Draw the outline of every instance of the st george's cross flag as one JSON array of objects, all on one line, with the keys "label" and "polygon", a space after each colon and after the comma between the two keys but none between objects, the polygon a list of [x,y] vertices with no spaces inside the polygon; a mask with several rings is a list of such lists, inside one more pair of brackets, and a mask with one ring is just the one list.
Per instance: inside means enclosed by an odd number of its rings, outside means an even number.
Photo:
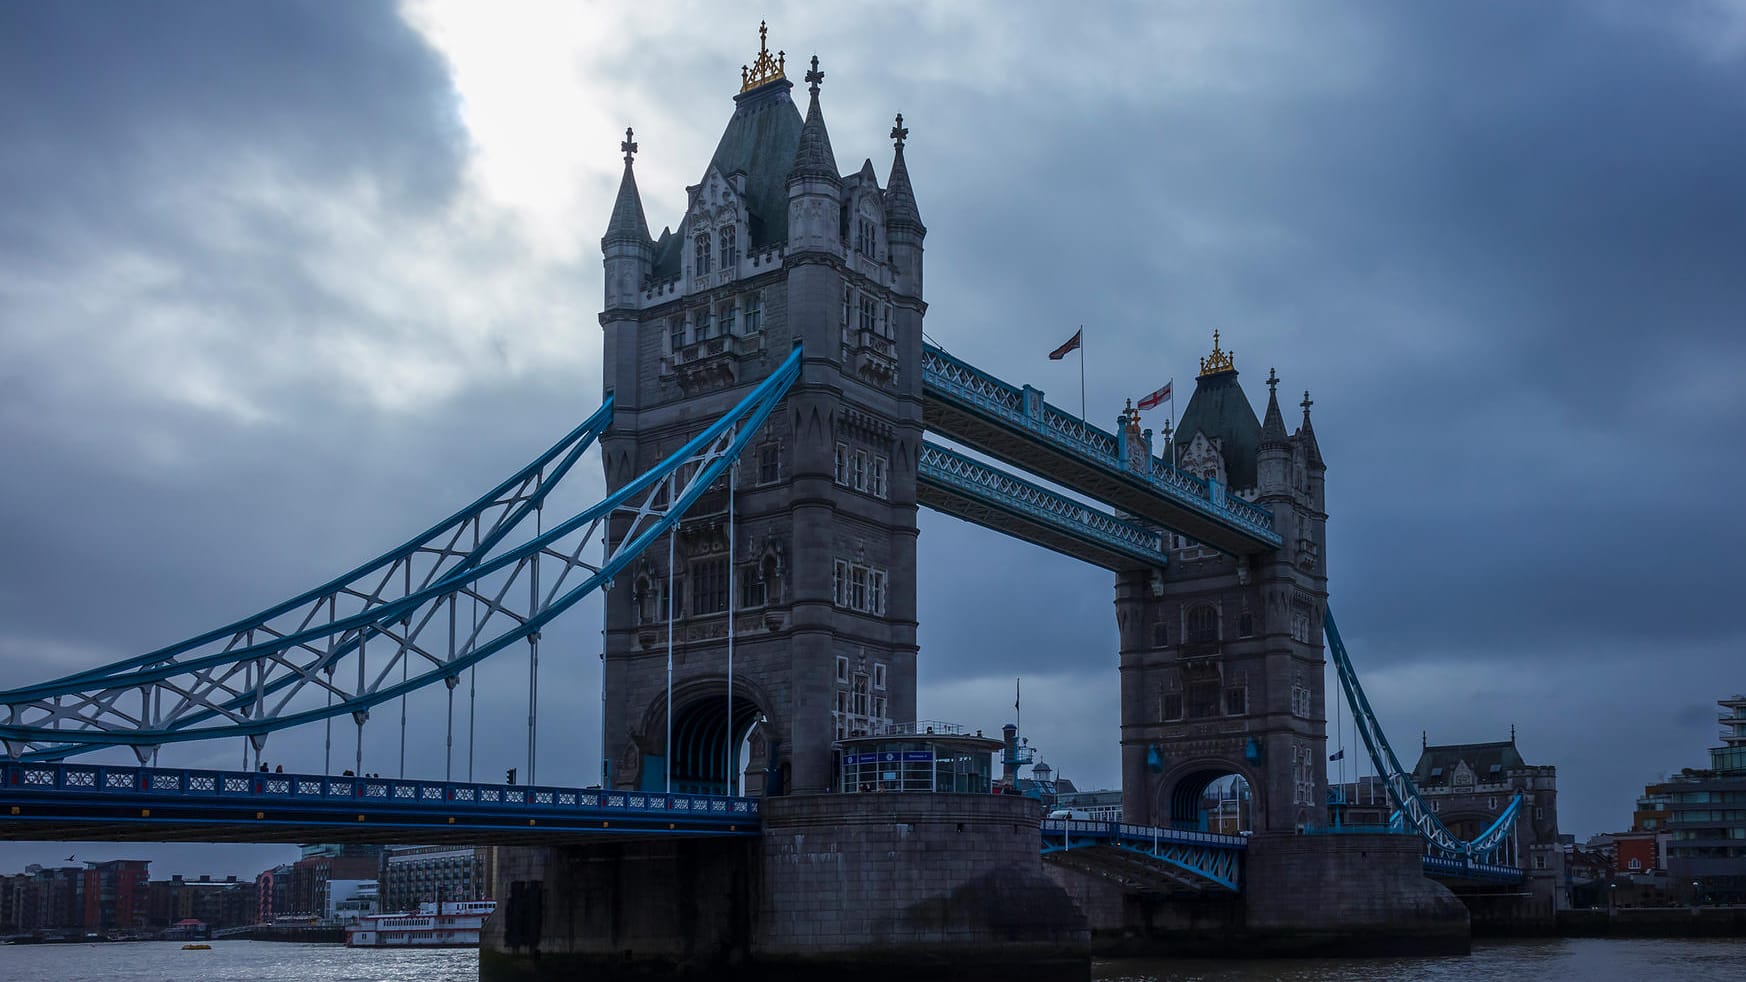
[{"label": "st george's cross flag", "polygon": [[1149,410],[1172,398],[1172,392],[1173,380],[1165,385],[1138,401],[1137,408],[1141,410]]},{"label": "st george's cross flag", "polygon": [[1061,360],[1069,353],[1081,347],[1083,329],[1081,327],[1071,338],[1049,354],[1049,360]]}]

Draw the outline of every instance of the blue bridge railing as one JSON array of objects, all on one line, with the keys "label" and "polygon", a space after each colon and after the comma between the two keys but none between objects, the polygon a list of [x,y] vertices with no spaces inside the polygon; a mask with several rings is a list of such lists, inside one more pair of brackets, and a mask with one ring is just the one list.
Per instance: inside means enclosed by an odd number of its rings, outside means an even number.
[{"label": "blue bridge railing", "polygon": [[1193,879],[1233,891],[1240,889],[1240,858],[1249,844],[1245,836],[1172,829],[1113,822],[1072,819],[1045,819],[1041,824],[1043,854],[1095,846],[1107,846],[1144,857],[1190,875]]},{"label": "blue bridge railing", "polygon": [[[760,798],[564,787],[488,784],[365,777],[175,769],[87,764],[0,762],[0,831],[12,822],[69,817],[107,818],[103,806],[115,806],[114,818],[152,819],[151,806],[176,805],[211,808],[210,819],[268,808],[274,819],[308,824],[326,821],[354,827],[360,812],[392,821],[440,824],[457,815],[514,821],[518,827],[558,819],[566,825],[613,830],[613,819],[638,819],[637,826],[679,832],[736,832],[755,835],[760,823]],[[167,822],[187,822],[191,812],[183,809],[157,816]]]}]

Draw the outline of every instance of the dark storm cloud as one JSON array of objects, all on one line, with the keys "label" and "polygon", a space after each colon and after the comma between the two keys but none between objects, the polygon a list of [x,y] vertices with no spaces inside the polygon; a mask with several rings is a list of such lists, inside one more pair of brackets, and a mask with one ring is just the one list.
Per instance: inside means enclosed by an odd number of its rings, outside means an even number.
[{"label": "dark storm cloud", "polygon": [[[1724,593],[1743,530],[1725,495],[1746,476],[1737,454],[1746,280],[1746,113],[1740,50],[1704,44],[1702,4],[1655,5],[1653,14],[1601,5],[1128,6],[1062,29],[1051,8],[1001,7],[969,47],[940,8],[895,39],[866,43],[867,28],[833,16],[815,39],[830,74],[823,107],[843,170],[869,155],[887,173],[889,113],[906,112],[909,165],[928,234],[929,334],[972,362],[1077,408],[1077,366],[1042,356],[1085,323],[1090,416],[1109,428],[1121,402],[1173,376],[1185,399],[1213,328],[1222,329],[1259,409],[1270,364],[1282,372],[1288,421],[1307,386],[1327,460],[1333,603],[1402,754],[1420,729],[1449,742],[1502,738],[1519,721],[1528,758],[1560,764],[1567,830],[1589,832],[1624,822],[1635,782],[1702,759],[1709,699],[1732,687],[1743,642]],[[9,6],[0,20],[0,413],[0,687],[141,651],[258,608],[375,554],[488,487],[587,413],[597,380],[557,365],[500,373],[419,318],[474,291],[476,274],[515,250],[489,233],[467,244],[464,284],[388,278],[387,261],[432,248],[398,238],[455,197],[469,159],[444,63],[384,5]],[[1011,709],[1011,677],[1026,676],[1025,724],[1052,762],[1086,786],[1117,781],[1115,637],[1109,575],[934,514],[921,515],[921,713],[994,728]],[[542,659],[545,780],[595,780],[598,612],[586,604],[549,633]],[[615,61],[607,76],[640,72],[635,104],[657,103],[695,130],[694,180],[731,108],[736,61],[667,27],[660,44],[698,56]],[[525,662],[516,654],[480,682],[479,777],[523,763]],[[582,269],[549,272],[555,317],[499,326],[510,351],[551,332],[593,357],[598,287],[591,248]],[[443,771],[443,700],[428,692],[410,716],[409,772]],[[396,771],[398,711],[388,706],[371,720],[366,769]],[[385,411],[410,360],[461,381]],[[322,728],[274,736],[266,757],[306,765],[324,754]],[[652,226],[676,223],[682,188],[643,186]],[[183,763],[236,766],[236,746],[178,749]],[[360,375],[350,341],[403,356]],[[378,280],[401,293],[429,284],[432,306],[367,295]],[[352,766],[350,722],[335,727],[334,766]],[[344,238],[333,229],[350,217],[380,238]],[[609,192],[579,235],[603,228]]]}]

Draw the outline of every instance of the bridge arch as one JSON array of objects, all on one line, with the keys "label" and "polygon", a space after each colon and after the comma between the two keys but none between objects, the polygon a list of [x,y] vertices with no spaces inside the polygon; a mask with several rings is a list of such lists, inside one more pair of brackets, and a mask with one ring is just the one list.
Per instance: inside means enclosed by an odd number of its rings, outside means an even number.
[{"label": "bridge arch", "polygon": [[738,675],[733,682],[733,716],[728,720],[728,681],[721,677],[689,680],[673,688],[672,748],[667,749],[666,691],[659,692],[643,715],[641,786],[646,790],[662,790],[670,767],[673,792],[720,794],[740,794],[740,775],[745,774],[745,793],[755,795],[770,789],[767,778],[780,750],[768,734],[783,732],[780,722],[768,708],[774,704],[761,687]]},{"label": "bridge arch", "polygon": [[[1180,763],[1164,775],[1157,785],[1157,798],[1153,812],[1165,820],[1164,824],[1177,829],[1234,833],[1256,829],[1258,816],[1266,815],[1265,782],[1248,766],[1217,758],[1198,758]],[[1207,808],[1206,801],[1209,790],[1216,789],[1223,793],[1221,800],[1229,803]]]}]

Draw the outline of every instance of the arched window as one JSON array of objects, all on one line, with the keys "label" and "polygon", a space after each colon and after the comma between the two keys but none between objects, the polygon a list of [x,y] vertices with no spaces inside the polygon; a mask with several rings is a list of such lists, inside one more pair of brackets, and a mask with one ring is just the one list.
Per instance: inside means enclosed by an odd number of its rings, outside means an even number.
[{"label": "arched window", "polygon": [[694,274],[698,276],[706,275],[710,272],[711,264],[711,246],[710,237],[706,232],[695,236]]},{"label": "arched window", "polygon": [[1214,642],[1218,640],[1218,618],[1217,609],[1211,605],[1200,605],[1189,609],[1187,617],[1186,640],[1190,642]]},{"label": "arched window", "polygon": [[1239,621],[1239,637],[1244,638],[1252,637],[1254,633],[1254,621],[1253,616],[1249,611],[1244,611],[1240,614]]},{"label": "arched window", "polygon": [[737,242],[737,231],[736,226],[729,225],[721,229],[719,235],[721,268],[725,270],[732,270],[737,264],[738,259]]}]

